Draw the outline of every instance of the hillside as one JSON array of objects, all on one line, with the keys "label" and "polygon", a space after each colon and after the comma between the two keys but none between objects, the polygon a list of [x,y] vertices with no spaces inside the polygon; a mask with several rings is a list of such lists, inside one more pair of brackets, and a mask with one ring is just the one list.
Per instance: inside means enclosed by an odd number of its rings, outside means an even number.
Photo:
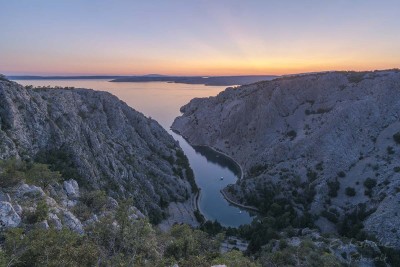
[{"label": "hillside", "polygon": [[155,223],[159,222],[167,216],[165,209],[169,203],[190,201],[193,192],[197,190],[186,159],[176,141],[155,121],[134,110],[109,93],[85,89],[50,88],[46,89],[28,89],[2,77],[0,84],[0,159],[16,158],[25,162],[33,162],[49,164],[52,171],[60,171],[65,180],[74,179],[82,189],[87,191],[100,190],[116,200],[133,199],[134,204]]},{"label": "hillside", "polygon": [[271,212],[272,208],[282,209],[298,216],[307,216],[324,232],[338,233],[345,236],[363,239],[366,235],[375,237],[383,245],[400,248],[400,222],[399,217],[400,189],[400,72],[396,70],[370,72],[330,72],[279,78],[274,80],[228,89],[214,97],[193,100],[181,108],[183,114],[174,121],[172,129],[180,133],[193,145],[208,145],[231,156],[244,168],[244,178],[235,185],[224,190],[233,198],[245,204],[256,206],[263,212]]}]

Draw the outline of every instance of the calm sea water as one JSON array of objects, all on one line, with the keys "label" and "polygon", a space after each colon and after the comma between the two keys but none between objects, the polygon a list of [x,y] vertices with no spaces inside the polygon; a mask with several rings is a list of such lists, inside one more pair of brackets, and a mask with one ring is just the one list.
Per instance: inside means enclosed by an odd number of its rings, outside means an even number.
[{"label": "calm sea water", "polygon": [[211,86],[158,82],[136,83],[113,83],[101,79],[97,80],[25,80],[15,81],[23,85],[44,86],[64,86],[79,88],[89,88],[112,93],[132,107],[143,114],[156,120],[177,140],[187,156],[196,178],[196,182],[201,190],[199,205],[200,210],[205,217],[210,220],[216,220],[225,226],[229,226],[236,227],[242,224],[250,223],[252,219],[249,213],[231,205],[222,197],[220,190],[229,184],[235,183],[238,178],[238,172],[237,168],[233,162],[225,157],[207,149],[201,148],[194,148],[187,143],[182,137],[172,132],[170,127],[175,117],[180,115],[179,109],[195,97],[205,97],[214,96],[225,89],[225,86]]}]

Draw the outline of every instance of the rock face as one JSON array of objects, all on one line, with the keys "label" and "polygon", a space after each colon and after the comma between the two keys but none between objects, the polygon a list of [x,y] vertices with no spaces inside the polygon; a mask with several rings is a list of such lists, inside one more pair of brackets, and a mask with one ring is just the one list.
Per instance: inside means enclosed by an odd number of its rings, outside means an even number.
[{"label": "rock face", "polygon": [[6,227],[4,228],[16,227],[20,224],[21,220],[20,216],[17,214],[12,205],[8,202],[0,201],[0,226],[1,228]]},{"label": "rock face", "polygon": [[[175,170],[186,168],[175,163],[176,153],[180,149],[176,141],[155,121],[134,110],[111,94],[85,89],[27,89],[16,83],[0,78],[0,159],[7,159],[13,157],[47,163],[57,167],[66,179],[75,179],[83,187],[89,190],[100,189],[106,191],[108,195],[117,198],[133,198],[137,207],[146,214],[157,219],[163,212],[161,206],[173,201],[185,201],[191,195],[191,186],[183,175],[179,176]],[[65,181],[64,188],[73,199],[79,195],[74,184]]]},{"label": "rock face", "polygon": [[[372,72],[340,72],[322,73],[280,78],[275,80],[234,88],[229,88],[215,97],[195,99],[180,109],[184,114],[173,122],[172,129],[180,133],[193,145],[206,145],[211,146],[231,156],[242,165],[244,172],[244,179],[230,189],[243,203],[250,202],[250,196],[263,194],[256,189],[272,183],[282,189],[280,195],[289,198],[299,213],[307,211],[330,218],[318,221],[321,228],[331,229],[325,225],[345,218],[351,212],[362,210],[364,215],[360,217],[368,233],[376,235],[382,243],[400,248],[400,214],[394,210],[399,211],[400,181],[400,133],[397,140],[393,136],[400,131],[400,71],[393,70]],[[308,203],[301,202],[298,197],[306,195],[308,189]],[[313,194],[309,194],[311,187]]]}]

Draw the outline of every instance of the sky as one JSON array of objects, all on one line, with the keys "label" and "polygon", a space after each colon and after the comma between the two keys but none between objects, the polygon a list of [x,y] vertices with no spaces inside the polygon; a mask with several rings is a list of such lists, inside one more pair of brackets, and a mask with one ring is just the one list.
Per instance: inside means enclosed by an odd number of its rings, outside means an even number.
[{"label": "sky", "polygon": [[106,75],[140,75],[153,73],[171,75],[222,75],[283,74],[333,70],[369,70],[395,68],[400,68],[400,1],[395,0],[235,0],[43,0],[0,0],[0,73],[8,75]]}]

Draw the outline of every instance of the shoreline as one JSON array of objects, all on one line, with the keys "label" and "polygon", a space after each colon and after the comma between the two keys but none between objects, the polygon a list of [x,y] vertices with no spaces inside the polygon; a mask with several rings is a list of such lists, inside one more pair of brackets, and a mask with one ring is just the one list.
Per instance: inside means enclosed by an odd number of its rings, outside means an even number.
[{"label": "shoreline", "polygon": [[[225,201],[226,200],[231,204],[237,207],[245,209],[251,211],[255,212],[259,212],[259,210],[255,207],[244,205],[237,202],[230,197],[229,197],[227,192],[225,192],[226,187],[220,190],[221,195],[224,197]],[[220,154],[224,156],[234,162],[237,167],[238,167],[240,172],[240,176],[238,179],[238,180],[242,180],[244,176],[244,173],[242,167],[237,161],[227,154],[218,150],[215,148],[211,146],[205,145],[197,145],[199,146],[206,147],[210,149],[216,153]]]},{"label": "shoreline", "polygon": [[[240,172],[240,176],[237,180],[242,180],[244,176],[243,168],[242,167],[237,161],[227,154],[218,150],[215,148],[211,146],[207,145],[194,145],[190,142],[189,142],[188,138],[183,135],[178,131],[173,129],[171,129],[172,131],[181,136],[192,146],[202,147],[206,147],[210,149],[216,153],[220,154],[231,160],[238,168]],[[224,190],[226,189],[224,188],[220,190],[220,192],[224,199],[227,201],[231,204],[239,208],[240,208],[255,212],[259,212],[259,211],[256,207],[248,206],[239,203],[234,200],[228,196],[228,195]],[[197,201],[196,202],[196,206],[199,207],[199,206],[198,202],[200,198],[199,196],[200,194],[198,193]],[[201,212],[200,209],[197,210],[204,216]]]},{"label": "shoreline", "polygon": [[259,210],[255,207],[244,205],[236,202],[230,198],[229,197],[225,191],[224,190],[226,189],[221,189],[220,192],[227,201],[231,204],[240,208],[246,209],[247,210],[255,212],[259,212]]}]

